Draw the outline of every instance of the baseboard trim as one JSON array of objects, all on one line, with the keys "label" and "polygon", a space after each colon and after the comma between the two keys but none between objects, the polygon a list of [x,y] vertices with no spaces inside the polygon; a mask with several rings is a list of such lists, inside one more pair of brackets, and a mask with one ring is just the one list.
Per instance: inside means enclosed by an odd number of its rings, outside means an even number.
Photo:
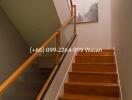
[{"label": "baseboard trim", "polygon": [[74,58],[76,54],[77,53],[74,53],[70,63],[69,64],[68,70],[67,70],[63,80],[60,87],[56,97],[55,100],[58,100],[59,96],[60,96],[65,92],[61,90],[63,90],[65,81],[68,79],[68,73],[70,70],[71,68],[72,70],[72,63],[74,62]]},{"label": "baseboard trim", "polygon": [[119,70],[117,58],[116,51],[115,47],[114,49],[114,53],[116,62],[116,67],[118,75],[118,79],[119,85],[120,90],[121,100],[123,100],[122,88],[120,78]]}]

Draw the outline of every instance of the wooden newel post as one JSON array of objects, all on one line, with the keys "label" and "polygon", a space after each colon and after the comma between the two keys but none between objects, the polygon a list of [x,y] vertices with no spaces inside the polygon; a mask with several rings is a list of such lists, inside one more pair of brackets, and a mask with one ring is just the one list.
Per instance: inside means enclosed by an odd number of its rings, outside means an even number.
[{"label": "wooden newel post", "polygon": [[56,36],[56,65],[58,65],[60,61],[60,52],[58,52],[60,47],[60,32],[58,32],[58,34]]},{"label": "wooden newel post", "polygon": [[71,11],[71,16],[74,16],[74,6],[72,4]]},{"label": "wooden newel post", "polygon": [[72,14],[73,12],[72,16],[74,17],[74,21],[73,19],[74,23],[74,32],[76,35],[76,5],[73,5],[72,10]]}]

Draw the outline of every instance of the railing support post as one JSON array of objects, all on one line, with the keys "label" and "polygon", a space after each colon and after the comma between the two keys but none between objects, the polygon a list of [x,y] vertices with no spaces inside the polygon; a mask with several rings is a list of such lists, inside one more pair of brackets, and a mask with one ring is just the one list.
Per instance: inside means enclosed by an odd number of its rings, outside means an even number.
[{"label": "railing support post", "polygon": [[72,15],[74,18],[73,22],[74,20],[74,32],[76,35],[76,5],[73,5],[72,10]]},{"label": "railing support post", "polygon": [[60,61],[60,52],[58,52],[60,47],[60,32],[58,32],[58,34],[56,36],[56,65],[58,65]]}]

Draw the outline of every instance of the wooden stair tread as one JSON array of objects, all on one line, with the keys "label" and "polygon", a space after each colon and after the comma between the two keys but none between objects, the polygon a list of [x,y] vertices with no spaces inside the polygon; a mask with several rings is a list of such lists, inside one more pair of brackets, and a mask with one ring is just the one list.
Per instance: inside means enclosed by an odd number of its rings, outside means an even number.
[{"label": "wooden stair tread", "polygon": [[116,72],[87,72],[73,71],[74,72],[69,72],[69,82],[76,82],[91,83],[96,83],[94,82],[99,83],[117,83],[118,81],[117,82],[118,77]]},{"label": "wooden stair tread", "polygon": [[64,86],[64,93],[77,94],[87,95],[91,95],[106,96],[115,97],[119,97],[119,85],[116,83],[89,83],[75,82],[67,82],[69,83],[65,83]]},{"label": "wooden stair tread", "polygon": [[65,93],[62,97],[61,96],[59,100],[120,100],[120,98],[119,97],[115,97],[101,96],[89,95],[85,95],[71,94],[67,94]]},{"label": "wooden stair tread", "polygon": [[75,63],[115,63],[115,57],[113,56],[94,56],[80,55],[76,55],[75,58]]},{"label": "wooden stair tread", "polygon": [[96,72],[94,71],[99,72],[116,72],[117,71],[116,68],[116,64],[114,63],[103,63],[105,64],[101,63],[73,63],[72,66],[72,70],[74,71],[87,72]]}]

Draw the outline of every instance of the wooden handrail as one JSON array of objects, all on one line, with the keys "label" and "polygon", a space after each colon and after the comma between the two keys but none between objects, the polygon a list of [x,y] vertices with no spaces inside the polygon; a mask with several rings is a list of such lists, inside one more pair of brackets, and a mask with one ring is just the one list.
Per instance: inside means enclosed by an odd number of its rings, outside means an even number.
[{"label": "wooden handrail", "polygon": [[[19,68],[18,66],[18,69],[5,80],[0,86],[0,94],[4,92],[4,90],[5,90],[19,77],[23,72],[26,68],[28,68],[29,65],[38,57],[40,52],[37,52],[33,53],[22,65],[21,64]],[[73,16],[72,16],[66,21],[65,21],[61,28],[58,29],[57,32],[56,32],[51,36],[49,37],[47,41],[43,43],[41,47],[38,49],[45,48],[46,48],[54,38],[60,34],[58,31],[62,31],[71,21],[73,18]]]}]

